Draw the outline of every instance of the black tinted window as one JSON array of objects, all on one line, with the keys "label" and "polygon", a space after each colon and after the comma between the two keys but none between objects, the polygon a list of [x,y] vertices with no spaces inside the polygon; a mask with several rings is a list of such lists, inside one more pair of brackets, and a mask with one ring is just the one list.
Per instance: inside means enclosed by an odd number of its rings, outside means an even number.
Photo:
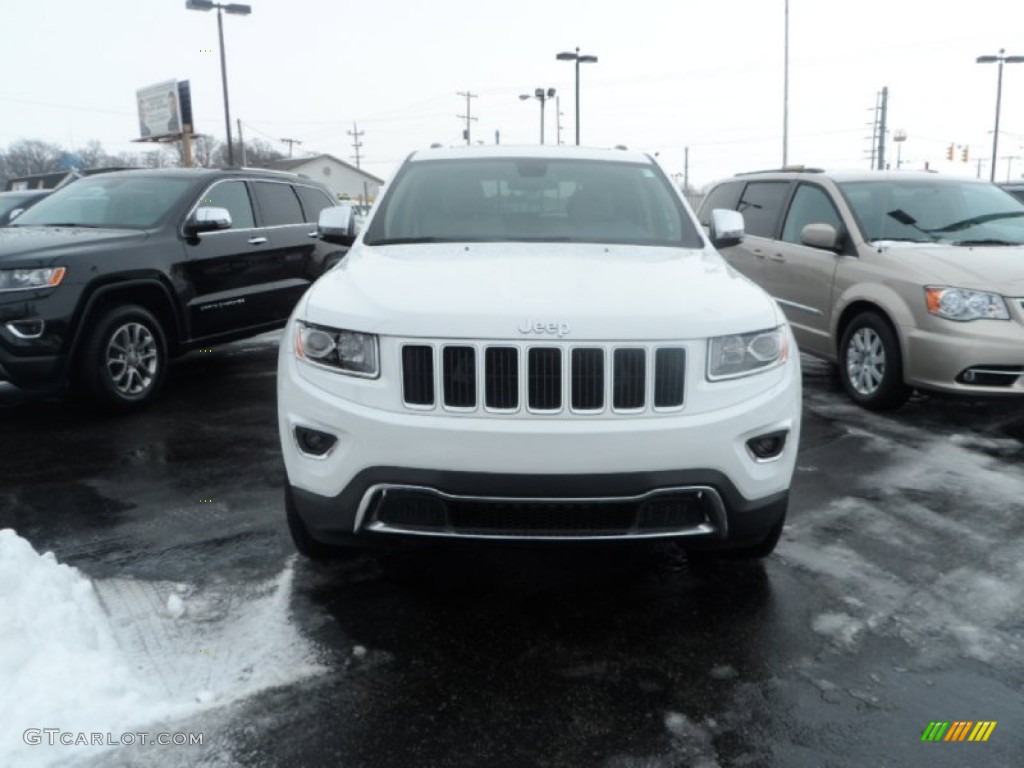
[{"label": "black tinted window", "polygon": [[748,183],[735,209],[743,214],[746,234],[769,238],[775,236],[776,226],[784,201],[789,189],[789,182],[754,182]]},{"label": "black tinted window", "polygon": [[290,184],[277,182],[256,182],[255,186],[265,226],[276,226],[302,223],[304,219],[302,209],[293,189]]},{"label": "black tinted window", "polygon": [[296,186],[295,189],[301,201],[306,223],[307,222],[313,223],[318,221],[319,213],[325,208],[333,206],[335,203],[327,194],[320,190],[315,188],[303,186]]},{"label": "black tinted window", "polygon": [[252,206],[245,183],[241,181],[227,181],[216,184],[207,191],[200,202],[200,207],[215,207],[227,209],[232,219],[232,229],[244,229],[254,227],[254,219]]},{"label": "black tinted window", "polygon": [[703,202],[700,209],[700,223],[705,226],[709,225],[712,210],[719,209],[736,210],[739,196],[742,186],[742,182],[728,182],[719,185],[712,189]]}]

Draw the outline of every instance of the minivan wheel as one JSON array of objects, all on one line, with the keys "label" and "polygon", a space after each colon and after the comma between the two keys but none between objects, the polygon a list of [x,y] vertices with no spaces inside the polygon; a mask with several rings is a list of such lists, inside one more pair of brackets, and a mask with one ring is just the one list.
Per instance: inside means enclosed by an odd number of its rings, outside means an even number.
[{"label": "minivan wheel", "polygon": [[83,390],[97,403],[113,410],[126,411],[149,404],[157,397],[166,375],[167,357],[166,337],[160,323],[153,314],[141,306],[123,305],[109,310],[92,324],[78,360],[77,378]]},{"label": "minivan wheel", "polygon": [[839,364],[842,384],[848,395],[854,402],[870,410],[882,411],[898,408],[906,402],[912,391],[902,380],[902,357],[897,336],[887,321],[875,312],[864,312],[854,317],[843,333],[840,345]]}]

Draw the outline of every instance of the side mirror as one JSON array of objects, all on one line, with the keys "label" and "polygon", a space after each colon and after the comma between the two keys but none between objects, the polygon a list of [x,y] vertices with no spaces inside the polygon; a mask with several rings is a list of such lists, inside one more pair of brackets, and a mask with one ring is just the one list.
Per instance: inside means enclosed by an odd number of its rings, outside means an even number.
[{"label": "side mirror", "polygon": [[745,236],[744,220],[742,214],[737,211],[726,209],[713,209],[709,224],[709,237],[714,248],[723,248],[740,244]]},{"label": "side mirror", "polygon": [[7,223],[9,223],[26,210],[25,208],[15,208],[8,214],[7,219]]},{"label": "side mirror", "polygon": [[841,249],[841,238],[840,234],[833,225],[824,223],[813,223],[805,226],[802,230],[800,236],[801,244],[811,247],[837,252]]},{"label": "side mirror", "polygon": [[186,223],[184,229],[187,235],[192,236],[207,232],[230,229],[232,225],[231,215],[227,209],[216,207],[199,207]]},{"label": "side mirror", "polygon": [[344,203],[339,205],[326,208],[320,212],[317,230],[320,239],[332,243],[350,246],[359,234],[359,223],[356,218],[353,206]]}]

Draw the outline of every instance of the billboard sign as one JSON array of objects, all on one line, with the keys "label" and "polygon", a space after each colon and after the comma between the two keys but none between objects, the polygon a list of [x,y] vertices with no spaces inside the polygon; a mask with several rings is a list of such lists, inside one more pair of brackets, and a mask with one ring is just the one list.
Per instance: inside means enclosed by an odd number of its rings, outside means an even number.
[{"label": "billboard sign", "polygon": [[137,103],[141,138],[156,138],[166,136],[179,136],[182,132],[182,114],[177,80],[169,80],[137,90]]}]

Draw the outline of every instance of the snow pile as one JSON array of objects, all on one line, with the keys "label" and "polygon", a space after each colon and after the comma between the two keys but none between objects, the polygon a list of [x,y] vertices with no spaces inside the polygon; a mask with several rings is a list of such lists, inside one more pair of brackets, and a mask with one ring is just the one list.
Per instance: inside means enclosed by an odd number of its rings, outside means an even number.
[{"label": "snow pile", "polygon": [[21,738],[27,728],[55,728],[89,731],[122,731],[124,727],[156,714],[151,702],[152,689],[125,664],[91,583],[72,568],[57,563],[51,552],[39,557],[30,544],[8,529],[0,530],[0,681],[0,723],[4,723],[4,737],[0,742],[0,765],[40,764],[69,754],[70,747],[61,747],[60,755],[44,746],[28,747]]},{"label": "snow pile", "polygon": [[91,582],[75,569],[57,562],[52,553],[38,555],[29,543],[8,529],[0,530],[0,723],[4,725],[0,742],[0,766],[39,766],[68,763],[81,756],[103,758],[101,746],[48,744],[28,745],[21,736],[28,729],[53,728],[65,733],[112,734],[115,740],[123,733],[142,730],[163,731],[171,721],[240,699],[271,686],[280,685],[324,671],[313,649],[287,619],[294,575],[291,561],[275,579],[257,584],[227,584],[198,591],[188,585],[121,579]]}]

